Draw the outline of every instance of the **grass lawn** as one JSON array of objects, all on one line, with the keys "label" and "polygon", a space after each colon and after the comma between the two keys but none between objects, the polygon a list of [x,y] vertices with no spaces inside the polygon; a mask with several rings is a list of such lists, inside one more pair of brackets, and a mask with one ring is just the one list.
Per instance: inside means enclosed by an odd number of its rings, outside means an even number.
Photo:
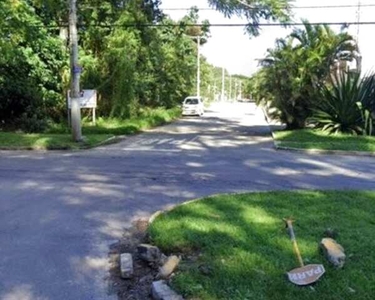
[{"label": "grass lawn", "polygon": [[69,134],[30,134],[7,132],[0,132],[0,149],[5,150],[9,149],[10,150],[18,149],[25,150],[48,150],[61,149],[65,150],[70,149],[76,149],[87,148],[92,147],[106,140],[112,136],[107,134],[97,134],[89,135],[85,136],[85,141],[81,143],[76,143],[72,141],[72,136]]},{"label": "grass lawn", "polygon": [[[143,111],[139,117],[124,120],[113,118],[99,118],[95,126],[86,121],[83,125],[83,132],[85,135],[94,134],[101,134],[124,135],[133,134],[157,126],[169,123],[180,116],[181,112],[180,108],[168,109],[159,108],[157,109],[147,109]],[[50,133],[67,133],[71,130],[65,126],[54,126],[47,131]]]},{"label": "grass lawn", "polygon": [[304,149],[334,150],[355,151],[360,151],[375,152],[375,137],[361,136],[356,136],[345,134],[336,134],[330,135],[322,131],[307,129],[302,130],[286,131],[277,131],[275,132],[276,141],[279,142],[279,146]]},{"label": "grass lawn", "polygon": [[[167,253],[183,253],[184,258],[171,284],[188,299],[229,299],[233,300],[260,299],[284,300],[317,299],[331,300],[336,299],[375,299],[375,192],[366,191],[329,191],[301,191],[299,192],[276,192],[215,196],[180,206],[171,211],[156,218],[149,229],[152,242],[160,247]],[[302,255],[306,263],[324,263],[327,272],[315,286],[313,290],[307,287],[297,287],[287,281],[285,273],[298,266],[293,250],[282,219],[291,216],[295,219],[295,231]],[[317,248],[326,228],[335,228],[339,234],[337,239],[346,249],[347,260],[344,269],[335,269],[328,264]]]},{"label": "grass lawn", "polygon": [[107,119],[99,118],[95,126],[84,120],[82,130],[85,140],[83,143],[73,143],[69,128],[65,125],[55,125],[48,129],[46,133],[30,134],[15,132],[0,132],[0,149],[7,149],[12,150],[19,149],[42,150],[65,149],[79,149],[93,147],[113,136],[133,134],[153,127],[165,124],[179,117],[181,112],[179,108],[167,110],[161,108],[157,109],[150,109],[144,110],[140,117],[126,120],[114,119]]}]

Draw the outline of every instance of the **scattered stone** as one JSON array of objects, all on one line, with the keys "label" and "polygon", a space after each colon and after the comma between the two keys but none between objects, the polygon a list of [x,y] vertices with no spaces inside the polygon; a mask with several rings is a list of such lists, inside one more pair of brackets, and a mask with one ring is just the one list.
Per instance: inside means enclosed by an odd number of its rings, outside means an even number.
[{"label": "scattered stone", "polygon": [[348,291],[353,294],[357,292],[353,289],[354,288],[349,287],[348,286]]},{"label": "scattered stone", "polygon": [[337,239],[338,235],[338,231],[334,229],[330,228],[327,228],[324,232],[324,237],[335,239]]},{"label": "scattered stone", "polygon": [[133,275],[134,270],[133,269],[133,262],[132,255],[128,253],[122,253],[120,259],[121,277],[125,279],[128,279],[132,277]]},{"label": "scattered stone", "polygon": [[183,300],[182,296],[179,295],[174,291],[167,285],[166,281],[162,280],[158,281],[153,282],[152,287],[152,298],[155,300]]},{"label": "scattered stone", "polygon": [[158,247],[147,244],[140,244],[137,248],[139,256],[142,260],[144,260],[148,262],[157,262],[160,260],[161,256],[161,252]]},{"label": "scattered stone", "polygon": [[163,266],[159,269],[159,277],[165,279],[167,279],[174,271],[178,265],[181,259],[176,256],[169,256]]},{"label": "scattered stone", "polygon": [[343,267],[345,262],[346,256],[344,252],[344,248],[333,239],[331,238],[323,238],[320,244],[320,247],[328,261],[338,268],[342,268]]},{"label": "scattered stone", "polygon": [[135,224],[136,229],[140,232],[143,233],[147,231],[148,227],[149,224],[147,219],[138,219],[137,221],[136,219],[134,226]]}]

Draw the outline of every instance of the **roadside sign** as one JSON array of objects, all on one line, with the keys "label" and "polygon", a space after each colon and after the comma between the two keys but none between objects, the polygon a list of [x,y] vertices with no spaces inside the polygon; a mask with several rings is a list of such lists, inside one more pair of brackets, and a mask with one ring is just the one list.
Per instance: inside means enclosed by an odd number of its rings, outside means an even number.
[{"label": "roadside sign", "polygon": [[[96,108],[97,106],[97,94],[96,90],[83,90],[80,95],[79,102],[80,100],[80,107],[83,108]],[[68,91],[68,108],[71,109],[71,100],[70,91]]]},{"label": "roadside sign", "polygon": [[298,285],[302,286],[311,284],[315,282],[321,278],[324,275],[325,271],[324,266],[319,264],[311,264],[313,265],[309,265],[299,268],[295,269],[287,273],[289,281],[290,281],[295,284]]},{"label": "roadside sign", "polygon": [[[97,91],[95,90],[82,90],[80,94],[79,100],[80,104],[80,108],[91,108],[92,110],[92,121],[95,126],[96,121],[96,117],[97,99]],[[71,94],[69,89],[67,96],[67,105],[68,121],[70,125],[71,105]]]}]

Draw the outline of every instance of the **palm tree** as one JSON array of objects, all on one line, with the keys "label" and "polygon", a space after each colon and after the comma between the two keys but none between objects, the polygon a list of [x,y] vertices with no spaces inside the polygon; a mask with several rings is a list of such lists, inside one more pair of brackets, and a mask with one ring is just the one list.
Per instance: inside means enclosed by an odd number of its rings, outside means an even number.
[{"label": "palm tree", "polygon": [[271,95],[268,100],[271,106],[278,109],[277,117],[283,122],[286,123],[288,128],[292,129],[304,127],[307,118],[311,116],[311,112],[319,98],[319,89],[326,82],[330,80],[330,75],[334,68],[335,64],[350,61],[354,58],[354,53],[357,48],[353,39],[349,34],[343,32],[336,34],[328,25],[312,25],[304,20],[304,29],[295,29],[291,35],[285,39],[281,39],[277,40],[275,48],[268,50],[268,54],[265,59],[260,62],[266,71],[262,78],[263,79],[262,88],[268,92],[263,95]]}]

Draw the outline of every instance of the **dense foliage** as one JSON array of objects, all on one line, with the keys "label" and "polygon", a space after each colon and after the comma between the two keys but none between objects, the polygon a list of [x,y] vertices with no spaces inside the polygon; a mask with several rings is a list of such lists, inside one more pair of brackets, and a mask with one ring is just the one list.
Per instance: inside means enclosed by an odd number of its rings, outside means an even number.
[{"label": "dense foliage", "polygon": [[[142,107],[172,107],[180,103],[183,97],[196,92],[197,40],[190,37],[200,35],[204,44],[210,36],[208,22],[204,22],[205,26],[189,26],[199,22],[198,11],[194,9],[178,22],[173,21],[160,10],[160,0],[78,0],[80,63],[83,67],[82,88],[93,88],[99,91],[99,113],[103,116],[123,118],[136,117]],[[42,131],[46,126],[48,120],[58,121],[65,117],[65,96],[69,87],[70,74],[69,61],[69,43],[67,27],[68,19],[68,0],[2,0],[0,4],[0,115],[1,127],[20,127],[29,131]],[[235,1],[211,0],[210,5],[227,15],[240,14],[246,17],[252,24],[248,29],[252,34],[257,34],[259,29],[255,26],[261,19],[276,20],[286,20],[290,9],[287,0],[251,0]],[[216,70],[202,58],[202,95],[212,98],[215,93]]]},{"label": "dense foliage", "polygon": [[274,117],[287,124],[288,128],[303,128],[321,96],[319,90],[325,83],[330,82],[330,74],[346,67],[346,62],[353,61],[356,49],[355,43],[350,35],[344,32],[337,34],[326,25],[312,25],[305,21],[304,29],[295,29],[292,34],[285,39],[277,40],[275,49],[270,49],[266,58],[261,62],[263,67],[252,79],[250,83],[253,95],[258,102],[265,101],[273,113]]},{"label": "dense foliage", "polygon": [[211,6],[222,12],[225,16],[230,17],[235,15],[244,17],[250,22],[246,28],[247,32],[252,35],[257,35],[260,33],[259,22],[262,20],[276,21],[285,22],[290,21],[291,9],[293,0],[208,0]]},{"label": "dense foliage", "polygon": [[59,102],[61,98],[62,80],[61,75],[65,65],[66,59],[62,44],[56,35],[49,32],[43,25],[32,6],[24,1],[0,1],[0,120],[4,127],[10,123],[22,125],[30,130],[38,130],[44,127],[47,113],[52,117],[56,117]]},{"label": "dense foliage", "polygon": [[330,133],[335,133],[342,132],[356,134],[372,135],[373,129],[375,106],[375,75],[366,76],[362,78],[360,73],[352,72],[346,73],[342,72],[339,76],[333,76],[332,84],[327,84],[320,89],[321,95],[318,103],[313,111],[313,115],[311,121],[319,128]]}]

